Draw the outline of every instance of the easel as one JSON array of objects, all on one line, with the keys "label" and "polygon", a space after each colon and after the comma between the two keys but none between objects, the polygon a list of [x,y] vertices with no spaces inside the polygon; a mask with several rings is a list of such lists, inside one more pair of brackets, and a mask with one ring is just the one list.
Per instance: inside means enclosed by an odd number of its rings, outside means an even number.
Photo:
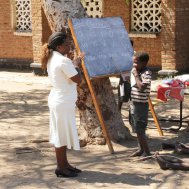
[{"label": "easel", "polygon": [[154,107],[150,98],[149,96],[148,100],[149,108],[151,112],[156,126],[161,137],[162,135],[163,137],[163,132],[159,124],[159,122],[156,115],[154,108]]},{"label": "easel", "polygon": [[[87,82],[92,98],[97,114],[101,125],[102,129],[104,135],[110,152],[112,155],[114,152],[114,151],[109,135],[103,118],[102,114],[97,98],[93,87],[89,76],[83,60],[82,59],[82,63],[81,65]],[[69,27],[71,31],[74,42],[76,46],[77,51],[80,52],[81,52],[80,48],[79,47],[78,41],[77,41],[73,27],[72,21],[70,19],[68,22]]]}]

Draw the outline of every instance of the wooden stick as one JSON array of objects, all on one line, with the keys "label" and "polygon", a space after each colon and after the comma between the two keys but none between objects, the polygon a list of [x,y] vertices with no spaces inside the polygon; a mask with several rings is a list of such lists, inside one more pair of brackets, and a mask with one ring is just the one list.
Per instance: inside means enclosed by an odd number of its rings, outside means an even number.
[{"label": "wooden stick", "polygon": [[[97,98],[89,76],[83,60],[82,59],[82,63],[81,65],[87,82],[92,98],[97,114],[102,128],[103,133],[109,148],[110,153],[113,154],[114,152],[114,151],[109,135],[103,118]],[[68,22],[69,27],[71,31],[74,42],[76,46],[77,51],[80,52],[81,52],[80,48],[79,47],[78,41],[77,41],[73,27],[72,22],[70,19]]]},{"label": "wooden stick", "polygon": [[42,143],[49,142],[49,140],[47,139],[35,139],[33,140],[28,141],[31,143]]},{"label": "wooden stick", "polygon": [[143,157],[138,159],[138,161],[143,161],[154,158],[156,157],[153,155],[145,157]]},{"label": "wooden stick", "polygon": [[27,153],[40,152],[40,150],[27,150],[29,151],[25,150],[23,151],[21,150],[19,151],[17,151],[16,154],[23,154]]},{"label": "wooden stick", "polygon": [[151,156],[142,157],[136,160],[135,160],[131,162],[144,161],[150,159],[156,158],[155,157],[155,155],[151,155]]},{"label": "wooden stick", "polygon": [[148,101],[149,107],[151,112],[156,126],[161,137],[162,135],[163,137],[163,132],[159,124],[159,122],[156,115],[153,105],[149,96]]}]

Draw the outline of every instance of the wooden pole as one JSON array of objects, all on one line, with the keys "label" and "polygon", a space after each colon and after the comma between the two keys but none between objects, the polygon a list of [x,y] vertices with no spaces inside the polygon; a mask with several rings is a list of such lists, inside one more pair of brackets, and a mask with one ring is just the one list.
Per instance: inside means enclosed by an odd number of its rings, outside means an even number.
[{"label": "wooden pole", "polygon": [[[108,133],[107,128],[104,121],[102,114],[97,98],[89,76],[83,60],[82,59],[82,63],[81,65],[87,82],[92,98],[97,114],[101,125],[104,136],[106,140],[107,144],[109,148],[110,153],[113,154],[114,152],[114,150]],[[79,47],[78,41],[77,41],[73,27],[72,21],[70,19],[68,22],[69,27],[71,31],[74,42],[76,46],[77,51],[79,52],[81,51]]]},{"label": "wooden pole", "polygon": [[108,145],[110,153],[114,153],[114,152],[111,142],[107,129],[107,128],[104,121],[100,107],[95,93],[94,89],[90,80],[89,77],[88,73],[83,61],[82,62],[82,67],[87,83],[92,97],[95,108],[100,122],[103,132],[104,135],[106,139],[106,141]]},{"label": "wooden pole", "polygon": [[159,122],[156,115],[153,104],[152,103],[150,98],[149,96],[148,101],[149,107],[151,112],[156,126],[161,137],[162,135],[163,137],[163,132],[159,124]]}]

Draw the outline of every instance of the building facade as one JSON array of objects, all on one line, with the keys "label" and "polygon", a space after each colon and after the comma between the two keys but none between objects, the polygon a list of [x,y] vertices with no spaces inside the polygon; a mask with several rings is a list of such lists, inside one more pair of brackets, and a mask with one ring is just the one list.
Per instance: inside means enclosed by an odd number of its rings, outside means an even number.
[{"label": "building facade", "polygon": [[[107,17],[118,16],[122,18],[130,37],[134,42],[134,47],[135,51],[145,51],[149,53],[150,57],[149,67],[159,70],[168,70],[189,71],[189,42],[189,1],[187,0],[132,0],[128,1],[124,0],[81,0],[87,12],[90,17]],[[35,62],[39,62],[42,44],[47,41],[48,38],[51,33],[49,26],[41,5],[41,0],[1,0],[0,4],[1,8],[0,17],[0,45],[1,49],[0,54],[0,67],[7,65],[11,67],[16,65],[29,66],[29,63]]]}]

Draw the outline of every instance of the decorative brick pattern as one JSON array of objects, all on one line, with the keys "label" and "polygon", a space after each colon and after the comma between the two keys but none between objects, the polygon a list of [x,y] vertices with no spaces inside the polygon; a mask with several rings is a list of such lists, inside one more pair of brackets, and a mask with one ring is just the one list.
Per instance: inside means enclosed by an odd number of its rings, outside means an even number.
[{"label": "decorative brick pattern", "polygon": [[16,25],[16,30],[20,32],[27,32],[32,30],[31,19],[31,1],[29,0],[15,0],[15,9]]},{"label": "decorative brick pattern", "polygon": [[86,11],[89,16],[95,18],[95,17],[97,18],[102,17],[102,8],[103,0],[81,0],[82,3],[85,8]]},{"label": "decorative brick pattern", "polygon": [[132,5],[131,9],[132,11],[131,15],[132,31],[142,32],[153,33],[157,33],[161,31],[161,0],[132,0]]}]

